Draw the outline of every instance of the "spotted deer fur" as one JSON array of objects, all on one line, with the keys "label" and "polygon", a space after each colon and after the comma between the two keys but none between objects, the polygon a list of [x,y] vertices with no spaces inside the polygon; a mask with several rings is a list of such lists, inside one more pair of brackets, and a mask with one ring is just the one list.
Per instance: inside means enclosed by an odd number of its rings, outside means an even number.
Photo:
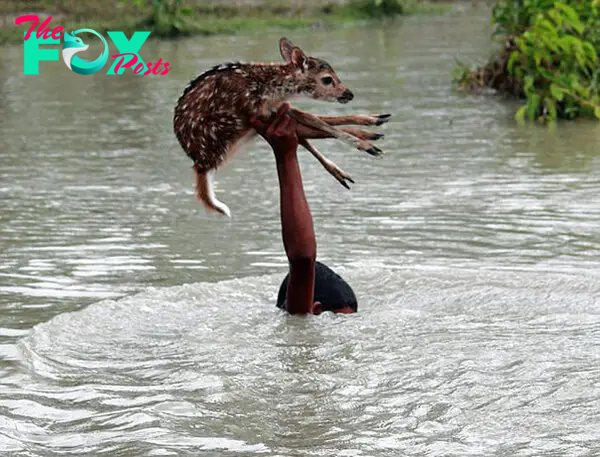
[{"label": "spotted deer fur", "polygon": [[[285,63],[232,62],[213,67],[192,80],[184,90],[175,107],[174,114],[174,129],[177,139],[188,156],[193,160],[196,177],[196,197],[209,209],[230,217],[230,209],[215,197],[212,185],[212,174],[256,133],[249,123],[253,115],[266,121],[282,103],[298,96],[305,96],[316,99],[346,103],[353,98],[353,93],[344,87],[331,66],[322,59],[307,56],[287,39],[283,37],[280,41],[280,51]],[[383,136],[356,129],[336,129],[333,125],[353,124],[362,125],[379,125],[387,121],[389,115],[371,116],[367,115],[318,117],[293,108],[288,112],[309,129],[310,138],[320,138],[335,137],[373,155],[378,155],[382,152],[367,141]],[[346,181],[353,182],[352,178],[324,156],[310,144],[306,136],[299,140],[343,186],[349,188]]]}]

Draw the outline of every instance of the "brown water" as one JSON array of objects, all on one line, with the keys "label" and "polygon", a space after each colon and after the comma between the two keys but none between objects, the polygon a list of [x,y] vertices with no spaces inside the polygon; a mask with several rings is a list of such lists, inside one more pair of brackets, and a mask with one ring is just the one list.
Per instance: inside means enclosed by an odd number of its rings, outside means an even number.
[{"label": "brown water", "polygon": [[87,455],[136,456],[198,455],[337,456],[481,456],[600,455],[600,204],[600,125],[591,122],[561,123],[555,130],[514,125],[514,105],[495,99],[453,93],[449,76],[456,59],[483,59],[490,50],[486,15],[480,14],[414,19],[386,27],[288,33],[295,42],[330,61],[357,97],[349,106],[304,101],[300,106],[322,113],[393,112],[380,146],[388,153],[381,161],[332,141],[321,142],[321,149],[357,180],[351,192],[345,190],[306,153],[300,153],[306,189],[315,220],[319,258],[340,272],[355,287],[361,312],[353,316],[288,317],[274,309],[275,293],[287,266],[280,239],[277,180],[271,151],[258,142],[217,174],[217,194],[234,213],[230,221],[206,214],[193,198],[191,164],[177,144],[171,129],[172,106],[187,82],[210,65],[233,59],[276,60],[278,32],[242,37],[221,37],[145,43],[141,54],[169,61],[174,69],[165,77],[79,76],[68,71],[62,62],[43,63],[41,76],[23,77],[21,47],[2,48],[0,91],[0,454],[19,456]]}]

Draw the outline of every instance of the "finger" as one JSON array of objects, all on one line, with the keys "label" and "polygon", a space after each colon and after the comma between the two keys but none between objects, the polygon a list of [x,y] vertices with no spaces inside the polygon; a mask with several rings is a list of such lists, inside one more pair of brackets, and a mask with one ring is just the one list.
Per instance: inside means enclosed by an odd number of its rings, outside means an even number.
[{"label": "finger", "polygon": [[290,108],[290,104],[288,102],[284,102],[279,108],[277,112],[277,117],[280,117],[284,115],[288,112]]},{"label": "finger", "polygon": [[269,129],[269,133],[273,134],[281,132],[286,122],[289,117],[288,115],[284,113],[283,115],[278,115],[270,126]]},{"label": "finger", "polygon": [[295,127],[292,127],[292,122],[294,121],[290,118],[291,117],[287,115],[283,117],[276,130],[276,134],[280,136],[284,136],[289,134],[290,133],[295,131]]},{"label": "finger", "polygon": [[288,134],[295,134],[297,130],[298,126],[298,123],[296,119],[291,116],[288,115],[289,120],[286,127]]},{"label": "finger", "polygon": [[277,123],[276,124],[284,118],[285,118],[290,108],[290,104],[287,102],[283,102],[280,106],[275,114],[274,119],[274,123]]},{"label": "finger", "polygon": [[259,120],[257,116],[252,116],[249,121],[252,127],[259,132],[263,132],[266,130],[266,126],[263,122]]},{"label": "finger", "polygon": [[296,128],[296,123],[295,119],[288,115],[286,115],[285,131],[286,133],[290,133],[295,132]]},{"label": "finger", "polygon": [[291,116],[288,115],[288,116],[290,119],[289,128],[295,130],[297,129],[298,123],[296,119]]}]

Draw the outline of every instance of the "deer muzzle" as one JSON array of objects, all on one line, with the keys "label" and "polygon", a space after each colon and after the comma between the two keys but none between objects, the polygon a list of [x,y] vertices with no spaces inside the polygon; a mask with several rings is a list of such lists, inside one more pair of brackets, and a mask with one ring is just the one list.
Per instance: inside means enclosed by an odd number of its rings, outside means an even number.
[{"label": "deer muzzle", "polygon": [[341,103],[345,103],[343,104],[350,102],[354,97],[353,93],[349,90],[348,89],[336,100]]}]

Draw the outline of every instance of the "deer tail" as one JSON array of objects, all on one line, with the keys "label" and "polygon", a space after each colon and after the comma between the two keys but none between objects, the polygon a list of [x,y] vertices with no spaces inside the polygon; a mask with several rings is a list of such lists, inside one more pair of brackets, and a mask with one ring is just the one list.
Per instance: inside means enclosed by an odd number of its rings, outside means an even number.
[{"label": "deer tail", "polygon": [[196,197],[208,210],[217,212],[228,217],[231,217],[231,213],[228,206],[216,199],[212,183],[212,178],[215,170],[201,171],[195,164],[194,168],[196,176]]}]

